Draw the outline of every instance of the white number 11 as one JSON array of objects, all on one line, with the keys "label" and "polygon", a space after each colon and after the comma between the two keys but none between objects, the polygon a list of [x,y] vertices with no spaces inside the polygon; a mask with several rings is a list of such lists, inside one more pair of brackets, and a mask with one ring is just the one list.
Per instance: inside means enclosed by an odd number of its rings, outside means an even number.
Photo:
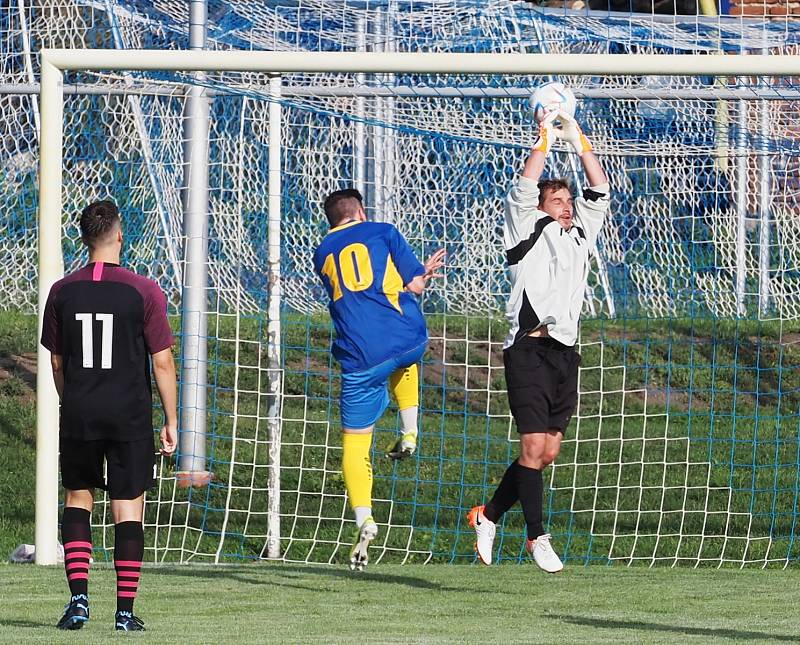
[{"label": "white number 11", "polygon": [[[75,320],[81,322],[82,327],[83,368],[93,368],[94,349],[93,338],[93,314],[89,313],[75,313]],[[102,323],[101,348],[101,369],[111,369],[112,365],[113,314],[94,314],[95,318]]]}]

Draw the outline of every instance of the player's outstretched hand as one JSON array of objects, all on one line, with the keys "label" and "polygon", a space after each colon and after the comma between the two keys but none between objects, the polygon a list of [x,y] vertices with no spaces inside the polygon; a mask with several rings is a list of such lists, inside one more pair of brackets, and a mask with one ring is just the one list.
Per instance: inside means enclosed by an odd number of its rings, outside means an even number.
[{"label": "player's outstretched hand", "polygon": [[425,272],[423,276],[426,282],[431,279],[444,277],[442,273],[437,273],[437,270],[443,267],[445,263],[444,260],[446,256],[446,250],[443,247],[435,252],[428,258],[424,264]]},{"label": "player's outstretched hand", "polygon": [[546,156],[549,152],[556,138],[553,124],[555,120],[559,115],[558,111],[552,110],[546,114],[539,125],[539,131],[538,136],[532,146],[532,151],[537,151],[541,152]]},{"label": "player's outstretched hand", "polygon": [[169,457],[174,454],[177,447],[177,428],[174,426],[164,425],[161,431],[160,436],[162,446],[160,451],[162,455]]},{"label": "player's outstretched hand", "polygon": [[582,156],[584,153],[592,150],[592,145],[582,131],[576,120],[570,115],[562,111],[558,111],[557,115],[560,127],[553,129],[555,136],[569,143],[573,148],[578,156]]}]

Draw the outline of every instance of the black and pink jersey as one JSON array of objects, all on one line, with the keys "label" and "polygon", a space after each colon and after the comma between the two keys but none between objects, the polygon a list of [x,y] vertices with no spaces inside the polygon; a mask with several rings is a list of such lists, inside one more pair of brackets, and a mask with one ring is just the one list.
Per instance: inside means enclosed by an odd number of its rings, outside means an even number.
[{"label": "black and pink jersey", "polygon": [[61,436],[78,440],[98,440],[133,441],[153,435],[150,356],[171,346],[174,342],[166,314],[166,298],[158,284],[117,265],[98,262],[90,264],[56,282],[51,288],[45,308],[41,344],[53,353],[63,356],[64,388],[61,405]]}]

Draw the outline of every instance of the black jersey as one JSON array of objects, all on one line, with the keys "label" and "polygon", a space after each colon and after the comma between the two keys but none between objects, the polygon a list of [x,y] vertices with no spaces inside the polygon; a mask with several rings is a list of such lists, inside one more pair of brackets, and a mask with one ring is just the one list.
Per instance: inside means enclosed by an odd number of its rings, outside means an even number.
[{"label": "black jersey", "polygon": [[88,265],[56,282],[51,288],[45,308],[41,344],[53,353],[63,356],[64,389],[61,403],[60,428],[62,437],[84,440],[108,439],[118,441],[133,441],[153,435],[150,356],[171,346],[173,339],[166,315],[166,297],[155,282],[116,265],[97,262]]}]

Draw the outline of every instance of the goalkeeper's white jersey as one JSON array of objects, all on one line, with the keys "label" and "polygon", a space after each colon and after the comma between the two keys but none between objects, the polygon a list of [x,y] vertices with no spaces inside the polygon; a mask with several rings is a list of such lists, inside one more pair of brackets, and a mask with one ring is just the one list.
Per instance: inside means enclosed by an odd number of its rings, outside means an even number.
[{"label": "goalkeeper's white jersey", "polygon": [[555,220],[538,208],[539,189],[535,180],[520,176],[506,198],[506,216],[504,230],[504,247],[509,266],[512,288],[506,312],[511,329],[503,347],[508,348],[519,339],[538,327],[546,326],[551,337],[567,346],[573,346],[577,340],[579,319],[583,304],[589,269],[589,252],[594,245],[609,207],[609,184],[605,184],[587,189],[574,203],[573,225],[568,232]]}]

